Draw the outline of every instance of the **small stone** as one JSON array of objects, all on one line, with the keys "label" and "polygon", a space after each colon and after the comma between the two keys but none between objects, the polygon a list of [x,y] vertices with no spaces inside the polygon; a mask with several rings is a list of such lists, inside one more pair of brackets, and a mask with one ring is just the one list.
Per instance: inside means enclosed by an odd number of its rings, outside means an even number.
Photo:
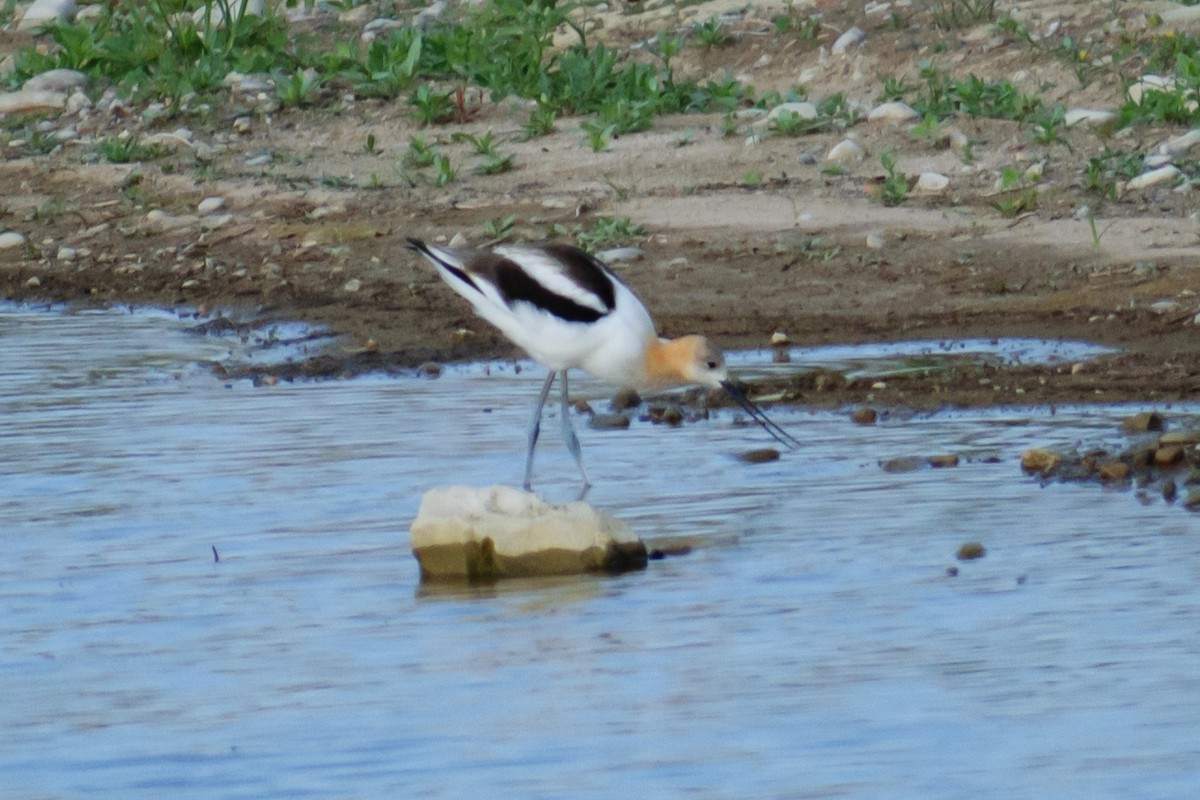
[{"label": "small stone", "polygon": [[1100,466],[1099,473],[1102,480],[1109,481],[1120,481],[1128,478],[1130,470],[1128,465],[1120,461],[1110,461]]},{"label": "small stone", "polygon": [[1160,467],[1171,466],[1178,463],[1184,459],[1184,448],[1178,445],[1169,445],[1171,446],[1161,447],[1155,450],[1153,459],[1155,464]]},{"label": "small stone", "polygon": [[26,30],[58,20],[68,20],[75,15],[77,8],[75,0],[34,0],[21,18],[17,26],[17,30]]},{"label": "small stone", "polygon": [[186,289],[195,288],[200,286],[200,281],[196,279],[187,279],[181,284],[181,288]]},{"label": "small stone", "polygon": [[871,232],[866,235],[866,245],[869,249],[880,250],[886,246],[886,238],[883,234],[876,232]]},{"label": "small stone", "polygon": [[76,89],[85,89],[90,85],[91,81],[87,75],[76,70],[63,68],[55,68],[29,78],[23,85],[23,91],[47,91],[68,94]]},{"label": "small stone", "polygon": [[814,104],[804,101],[788,102],[781,103],[770,110],[766,117],[767,124],[785,114],[792,114],[802,119],[809,120],[816,119],[819,115],[818,110]]},{"label": "small stone", "polygon": [[872,425],[876,424],[879,415],[875,409],[867,407],[862,407],[854,410],[851,415],[851,419],[855,424],[864,425]]},{"label": "small stone", "polygon": [[[422,364],[417,368],[417,375],[424,378],[435,379],[441,376],[443,369],[442,365],[437,362],[430,361]],[[376,353],[378,350],[378,345],[376,345]]]},{"label": "small stone", "polygon": [[1200,443],[1200,431],[1193,430],[1191,431],[1183,431],[1164,433],[1159,437],[1158,445],[1161,447],[1173,445],[1190,445]]},{"label": "small stone", "polygon": [[47,112],[57,112],[63,110],[67,101],[67,95],[61,92],[43,91],[22,91],[0,93],[0,114],[23,114]]},{"label": "small stone", "polygon": [[1170,313],[1176,312],[1180,308],[1180,304],[1174,300],[1162,300],[1154,302],[1150,305],[1149,310],[1153,313],[1160,316]]},{"label": "small stone", "polygon": [[1192,488],[1188,493],[1182,505],[1187,509],[1193,511],[1200,510],[1200,488]]},{"label": "small stone", "polygon": [[60,246],[56,253],[56,258],[58,261],[69,262],[74,261],[78,254],[78,249],[67,246]]},{"label": "small stone", "polygon": [[924,462],[919,457],[899,457],[883,461],[880,465],[884,472],[891,473],[902,473],[915,471],[921,468]]},{"label": "small stone", "polygon": [[1200,129],[1193,129],[1178,136],[1172,137],[1159,146],[1159,150],[1162,154],[1173,156],[1182,155],[1187,153],[1200,142]]},{"label": "small stone", "polygon": [[249,134],[252,129],[252,118],[248,116],[238,116],[233,123],[233,128],[236,133],[244,135]]},{"label": "small stone", "polygon": [[960,462],[959,457],[953,453],[946,455],[941,455],[931,456],[928,460],[929,465],[934,468],[950,468],[957,467]]},{"label": "small stone", "polygon": [[826,160],[837,163],[849,163],[858,162],[862,160],[864,156],[864,152],[862,147],[858,143],[851,139],[844,139],[830,149],[826,156]]},{"label": "small stone", "polygon": [[223,208],[225,204],[224,198],[216,196],[211,196],[203,199],[197,206],[197,211],[201,214],[211,214]]},{"label": "small stone", "polygon": [[1036,448],[1025,451],[1021,456],[1021,467],[1025,472],[1046,474],[1056,468],[1062,460],[1060,455],[1050,450]]},{"label": "small stone", "polygon": [[856,26],[849,29],[838,37],[833,44],[830,51],[832,55],[843,55],[851,47],[862,43],[867,39],[867,34],[862,30]]},{"label": "small stone", "polygon": [[956,552],[956,558],[961,561],[972,560],[984,557],[986,554],[986,549],[982,543],[975,541],[963,543]]},{"label": "small stone", "polygon": [[868,122],[886,121],[891,122],[904,122],[914,120],[920,117],[919,113],[906,103],[898,101],[891,101],[880,104],[870,111],[867,116]]},{"label": "small stone", "polygon": [[1156,412],[1140,412],[1121,421],[1121,429],[1129,433],[1142,433],[1150,431],[1163,431],[1165,427],[1165,419]]},{"label": "small stone", "polygon": [[505,486],[482,488],[458,486],[433,489],[424,494],[419,511],[410,528],[410,542],[424,580],[478,581],[520,576],[573,574],[595,571],[621,571],[644,568],[647,562],[647,548],[625,524],[582,501],[554,506],[532,493]]},{"label": "small stone", "polygon": [[641,248],[635,247],[620,247],[600,251],[596,253],[596,257],[601,261],[608,264],[634,262],[639,260],[644,256],[644,252]]},{"label": "small stone", "polygon": [[0,250],[13,248],[21,245],[25,243],[26,237],[21,233],[14,231],[8,231],[0,233]]},{"label": "small stone", "polygon": [[773,448],[763,448],[746,451],[736,455],[737,459],[745,463],[754,464],[766,463],[778,460],[780,457],[780,452]]},{"label": "small stone", "polygon": [[772,347],[785,347],[789,345],[791,341],[787,334],[781,331],[775,331],[770,338],[769,342]]},{"label": "small stone", "polygon": [[930,172],[922,172],[919,177],[913,189],[914,194],[927,195],[934,195],[942,193],[948,186],[950,181],[949,177],[938,173]]},{"label": "small stone", "polygon": [[641,397],[635,390],[626,388],[617,392],[610,401],[610,409],[617,412],[635,408],[641,405],[642,401]]},{"label": "small stone", "polygon": [[946,569],[946,573],[948,577],[955,577],[959,575],[959,570],[957,566],[951,566]]},{"label": "small stone", "polygon": [[23,286],[30,288],[36,288],[41,286],[41,282],[38,276],[32,276],[24,282]]},{"label": "small stone", "polygon": [[629,428],[631,423],[630,419],[627,415],[618,413],[610,414],[594,413],[589,417],[588,427],[597,430],[624,430]]},{"label": "small stone", "polygon": [[1172,164],[1147,171],[1133,178],[1126,184],[1126,188],[1131,191],[1143,190],[1169,181],[1174,181],[1180,173],[1179,169]]},{"label": "small stone", "polygon": [[1174,502],[1177,496],[1177,486],[1173,477],[1169,477],[1163,482],[1162,495],[1165,501],[1169,503]]},{"label": "small stone", "polygon": [[1104,124],[1116,119],[1116,113],[1108,110],[1074,108],[1066,111],[1064,115],[1064,122],[1069,127],[1081,124],[1096,125]]},{"label": "small stone", "polygon": [[351,293],[358,292],[364,283],[358,278],[352,278],[344,283],[342,287],[343,291]]}]

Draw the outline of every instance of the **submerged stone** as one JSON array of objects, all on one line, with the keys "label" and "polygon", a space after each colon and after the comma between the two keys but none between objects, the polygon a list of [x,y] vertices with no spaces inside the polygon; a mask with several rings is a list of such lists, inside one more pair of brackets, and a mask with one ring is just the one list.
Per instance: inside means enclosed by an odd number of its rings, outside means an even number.
[{"label": "submerged stone", "polygon": [[643,542],[625,524],[582,501],[559,505],[549,504],[535,494],[507,486],[477,487],[456,486],[431,489],[425,493],[417,516],[411,526],[411,546],[425,580],[489,581],[507,577],[562,575],[601,571],[614,572],[645,568],[648,553]]}]

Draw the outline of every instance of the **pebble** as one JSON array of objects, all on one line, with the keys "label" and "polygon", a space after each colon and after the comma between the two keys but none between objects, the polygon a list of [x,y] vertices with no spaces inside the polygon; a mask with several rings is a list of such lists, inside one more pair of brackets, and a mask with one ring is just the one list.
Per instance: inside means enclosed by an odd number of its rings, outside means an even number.
[{"label": "pebble", "polygon": [[1144,189],[1169,181],[1173,181],[1180,174],[1180,170],[1172,164],[1164,166],[1145,172],[1132,179],[1127,183],[1126,188],[1132,191]]},{"label": "pebble", "polygon": [[225,204],[224,198],[217,196],[211,196],[203,199],[197,206],[197,211],[201,214],[210,214],[223,208]]},{"label": "pebble", "polygon": [[17,26],[17,30],[25,30],[42,25],[51,21],[61,19],[70,19],[76,12],[77,8],[75,0],[35,0],[25,12]]},{"label": "pebble", "polygon": [[1059,465],[1061,458],[1058,454],[1052,451],[1040,448],[1035,448],[1025,451],[1021,456],[1021,468],[1026,472],[1046,474]]},{"label": "pebble", "polygon": [[635,247],[620,247],[599,251],[595,256],[601,261],[609,264],[623,262],[631,262],[639,260],[643,257],[644,252],[641,248]]},{"label": "pebble", "polygon": [[24,282],[24,286],[31,288],[35,288],[40,287],[41,283],[40,279],[36,275],[28,279]]},{"label": "pebble", "polygon": [[770,345],[774,347],[785,347],[789,345],[791,341],[787,334],[785,332],[776,330],[771,336],[769,340]]},{"label": "pebble", "polygon": [[233,128],[236,133],[244,135],[250,133],[252,129],[252,118],[248,116],[238,116],[233,123]]},{"label": "pebble", "polygon": [[1127,94],[1131,102],[1140,105],[1144,96],[1147,91],[1173,92],[1175,87],[1175,81],[1173,77],[1154,74],[1145,74],[1127,89]]},{"label": "pebble", "polygon": [[793,114],[802,119],[810,120],[815,119],[819,116],[818,110],[814,104],[804,101],[797,102],[787,102],[781,103],[770,110],[766,117],[766,121],[769,122],[785,114]]},{"label": "pebble", "polygon": [[762,448],[742,452],[737,455],[737,459],[745,463],[753,464],[768,463],[780,459],[780,452],[773,448]]},{"label": "pebble", "polygon": [[342,287],[343,291],[351,293],[358,292],[363,285],[361,280],[357,278],[352,278],[344,283]]},{"label": "pebble", "polygon": [[867,118],[868,122],[884,121],[903,122],[918,119],[920,115],[908,104],[898,101],[890,101],[875,107],[869,112]]},{"label": "pebble", "polygon": [[0,114],[20,114],[46,112],[55,112],[63,110],[67,101],[67,96],[62,92],[20,90],[22,91],[0,93]]},{"label": "pebble", "polygon": [[986,549],[982,543],[973,541],[965,543],[959,547],[956,553],[956,558],[963,561],[981,558],[986,555]]},{"label": "pebble", "polygon": [[[442,365],[437,362],[430,361],[422,364],[417,368],[417,374],[421,377],[432,379],[440,377],[443,371]],[[377,353],[378,347],[375,348]]]},{"label": "pebble", "polygon": [[1181,155],[1187,153],[1200,142],[1200,129],[1192,129],[1186,133],[1170,138],[1159,146],[1159,152],[1165,155]]},{"label": "pebble", "polygon": [[610,408],[614,411],[622,411],[640,406],[642,402],[642,398],[635,390],[626,388],[617,392],[610,401]]},{"label": "pebble", "polygon": [[594,413],[589,417],[588,427],[592,429],[601,430],[624,430],[629,428],[631,423],[629,417],[623,414],[616,413],[612,414]]},{"label": "pebble", "polygon": [[1184,456],[1184,450],[1181,446],[1175,445],[1164,447],[1160,447],[1154,451],[1153,462],[1160,467],[1173,465],[1183,460]]},{"label": "pebble", "polygon": [[1110,461],[1100,466],[1099,472],[1102,479],[1105,480],[1119,481],[1128,478],[1130,469],[1128,464],[1120,461]]},{"label": "pebble", "polygon": [[22,88],[28,91],[47,91],[68,93],[76,89],[86,89],[90,83],[90,78],[85,74],[76,70],[61,68],[55,68],[29,78],[24,84]]},{"label": "pebble", "polygon": [[1158,443],[1160,447],[1174,445],[1188,445],[1200,443],[1200,431],[1177,431],[1179,432],[1164,433],[1160,436]]},{"label": "pebble", "polygon": [[832,45],[831,50],[831,55],[843,55],[850,47],[861,44],[866,40],[867,36],[865,32],[856,26],[849,29],[838,37]]},{"label": "pebble", "polygon": [[25,243],[26,237],[21,233],[14,231],[7,231],[0,233],[0,250],[4,249],[8,249],[19,246]]},{"label": "pebble", "polygon": [[1165,419],[1156,412],[1141,412],[1123,420],[1121,424],[1122,430],[1129,433],[1141,433],[1151,431],[1163,431],[1165,427]]},{"label": "pebble", "polygon": [[1150,305],[1149,310],[1156,315],[1160,316],[1177,311],[1181,307],[1178,301],[1168,299],[1154,302]]},{"label": "pebble", "polygon": [[69,262],[74,261],[78,255],[78,249],[67,246],[61,246],[56,253],[56,258],[58,261]]},{"label": "pebble", "polygon": [[884,248],[886,244],[886,239],[884,235],[876,232],[867,233],[865,243],[869,249],[880,250]]},{"label": "pebble", "polygon": [[851,139],[844,139],[830,149],[826,156],[827,161],[839,163],[849,163],[861,161],[865,155],[862,147],[858,143]]},{"label": "pebble", "polygon": [[947,455],[939,455],[930,457],[928,460],[929,465],[934,468],[951,468],[956,467],[960,464],[959,456],[952,454]]},{"label": "pebble", "polygon": [[878,414],[876,410],[872,408],[865,407],[856,409],[851,413],[851,418],[854,423],[861,425],[873,425],[877,422]]},{"label": "pebble", "polygon": [[1116,119],[1116,113],[1108,110],[1075,108],[1066,111],[1064,115],[1064,122],[1069,127],[1081,124],[1098,125],[1110,122]]},{"label": "pebble", "polygon": [[891,473],[902,473],[915,471],[919,469],[923,466],[923,462],[920,458],[911,456],[894,458],[883,461],[880,465],[884,472]]},{"label": "pebble", "polygon": [[64,106],[64,113],[70,115],[78,115],[93,106],[91,99],[82,91],[76,90],[69,95]]},{"label": "pebble", "polygon": [[918,178],[913,190],[914,194],[925,195],[934,195],[942,193],[948,186],[950,182],[949,177],[939,173],[929,172],[922,172]]}]

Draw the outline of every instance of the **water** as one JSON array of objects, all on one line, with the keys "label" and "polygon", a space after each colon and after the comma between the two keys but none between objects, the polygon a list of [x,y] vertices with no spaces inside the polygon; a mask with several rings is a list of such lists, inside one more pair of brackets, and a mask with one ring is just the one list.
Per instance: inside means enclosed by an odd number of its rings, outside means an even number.
[{"label": "water", "polygon": [[[1117,442],[1116,419],[1136,409],[1112,407],[971,411],[855,426],[841,413],[775,410],[774,415],[806,448],[767,465],[744,465],[731,454],[770,442],[759,429],[734,426],[731,411],[677,430],[637,423],[627,432],[580,432],[596,486],[588,500],[626,520],[647,539],[693,535],[709,546],[622,577],[523,582],[455,591],[421,589],[406,538],[422,492],[431,486],[519,481],[526,416],[542,375],[504,365],[448,370],[440,380],[377,377],[261,387],[218,380],[196,361],[264,356],[250,343],[197,337],[169,314],[47,313],[0,306],[0,798],[526,797],[1189,798],[1200,789],[1200,542],[1197,518],[1178,507],[1091,485],[1040,485],[1019,473],[1017,455],[1031,445]],[[552,500],[574,495],[576,474],[550,423],[535,472]],[[959,469],[883,473],[881,459],[954,452],[965,458]],[[948,576],[958,545],[980,539],[989,553]]]}]

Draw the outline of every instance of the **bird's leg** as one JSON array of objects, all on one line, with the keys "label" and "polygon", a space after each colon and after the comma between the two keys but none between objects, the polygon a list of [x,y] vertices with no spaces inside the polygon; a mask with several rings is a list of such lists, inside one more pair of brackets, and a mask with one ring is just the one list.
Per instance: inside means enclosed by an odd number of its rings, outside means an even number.
[{"label": "bird's leg", "polygon": [[551,370],[542,388],[529,425],[528,434],[528,446],[523,487],[527,491],[531,490],[532,469],[535,446],[540,433],[540,425],[543,408],[553,385],[557,372]]},{"label": "bird's leg", "polygon": [[561,388],[561,418],[562,434],[568,450],[574,458],[581,472],[586,488],[592,484],[583,464],[580,443],[571,423],[569,408],[567,370],[563,370]]}]

